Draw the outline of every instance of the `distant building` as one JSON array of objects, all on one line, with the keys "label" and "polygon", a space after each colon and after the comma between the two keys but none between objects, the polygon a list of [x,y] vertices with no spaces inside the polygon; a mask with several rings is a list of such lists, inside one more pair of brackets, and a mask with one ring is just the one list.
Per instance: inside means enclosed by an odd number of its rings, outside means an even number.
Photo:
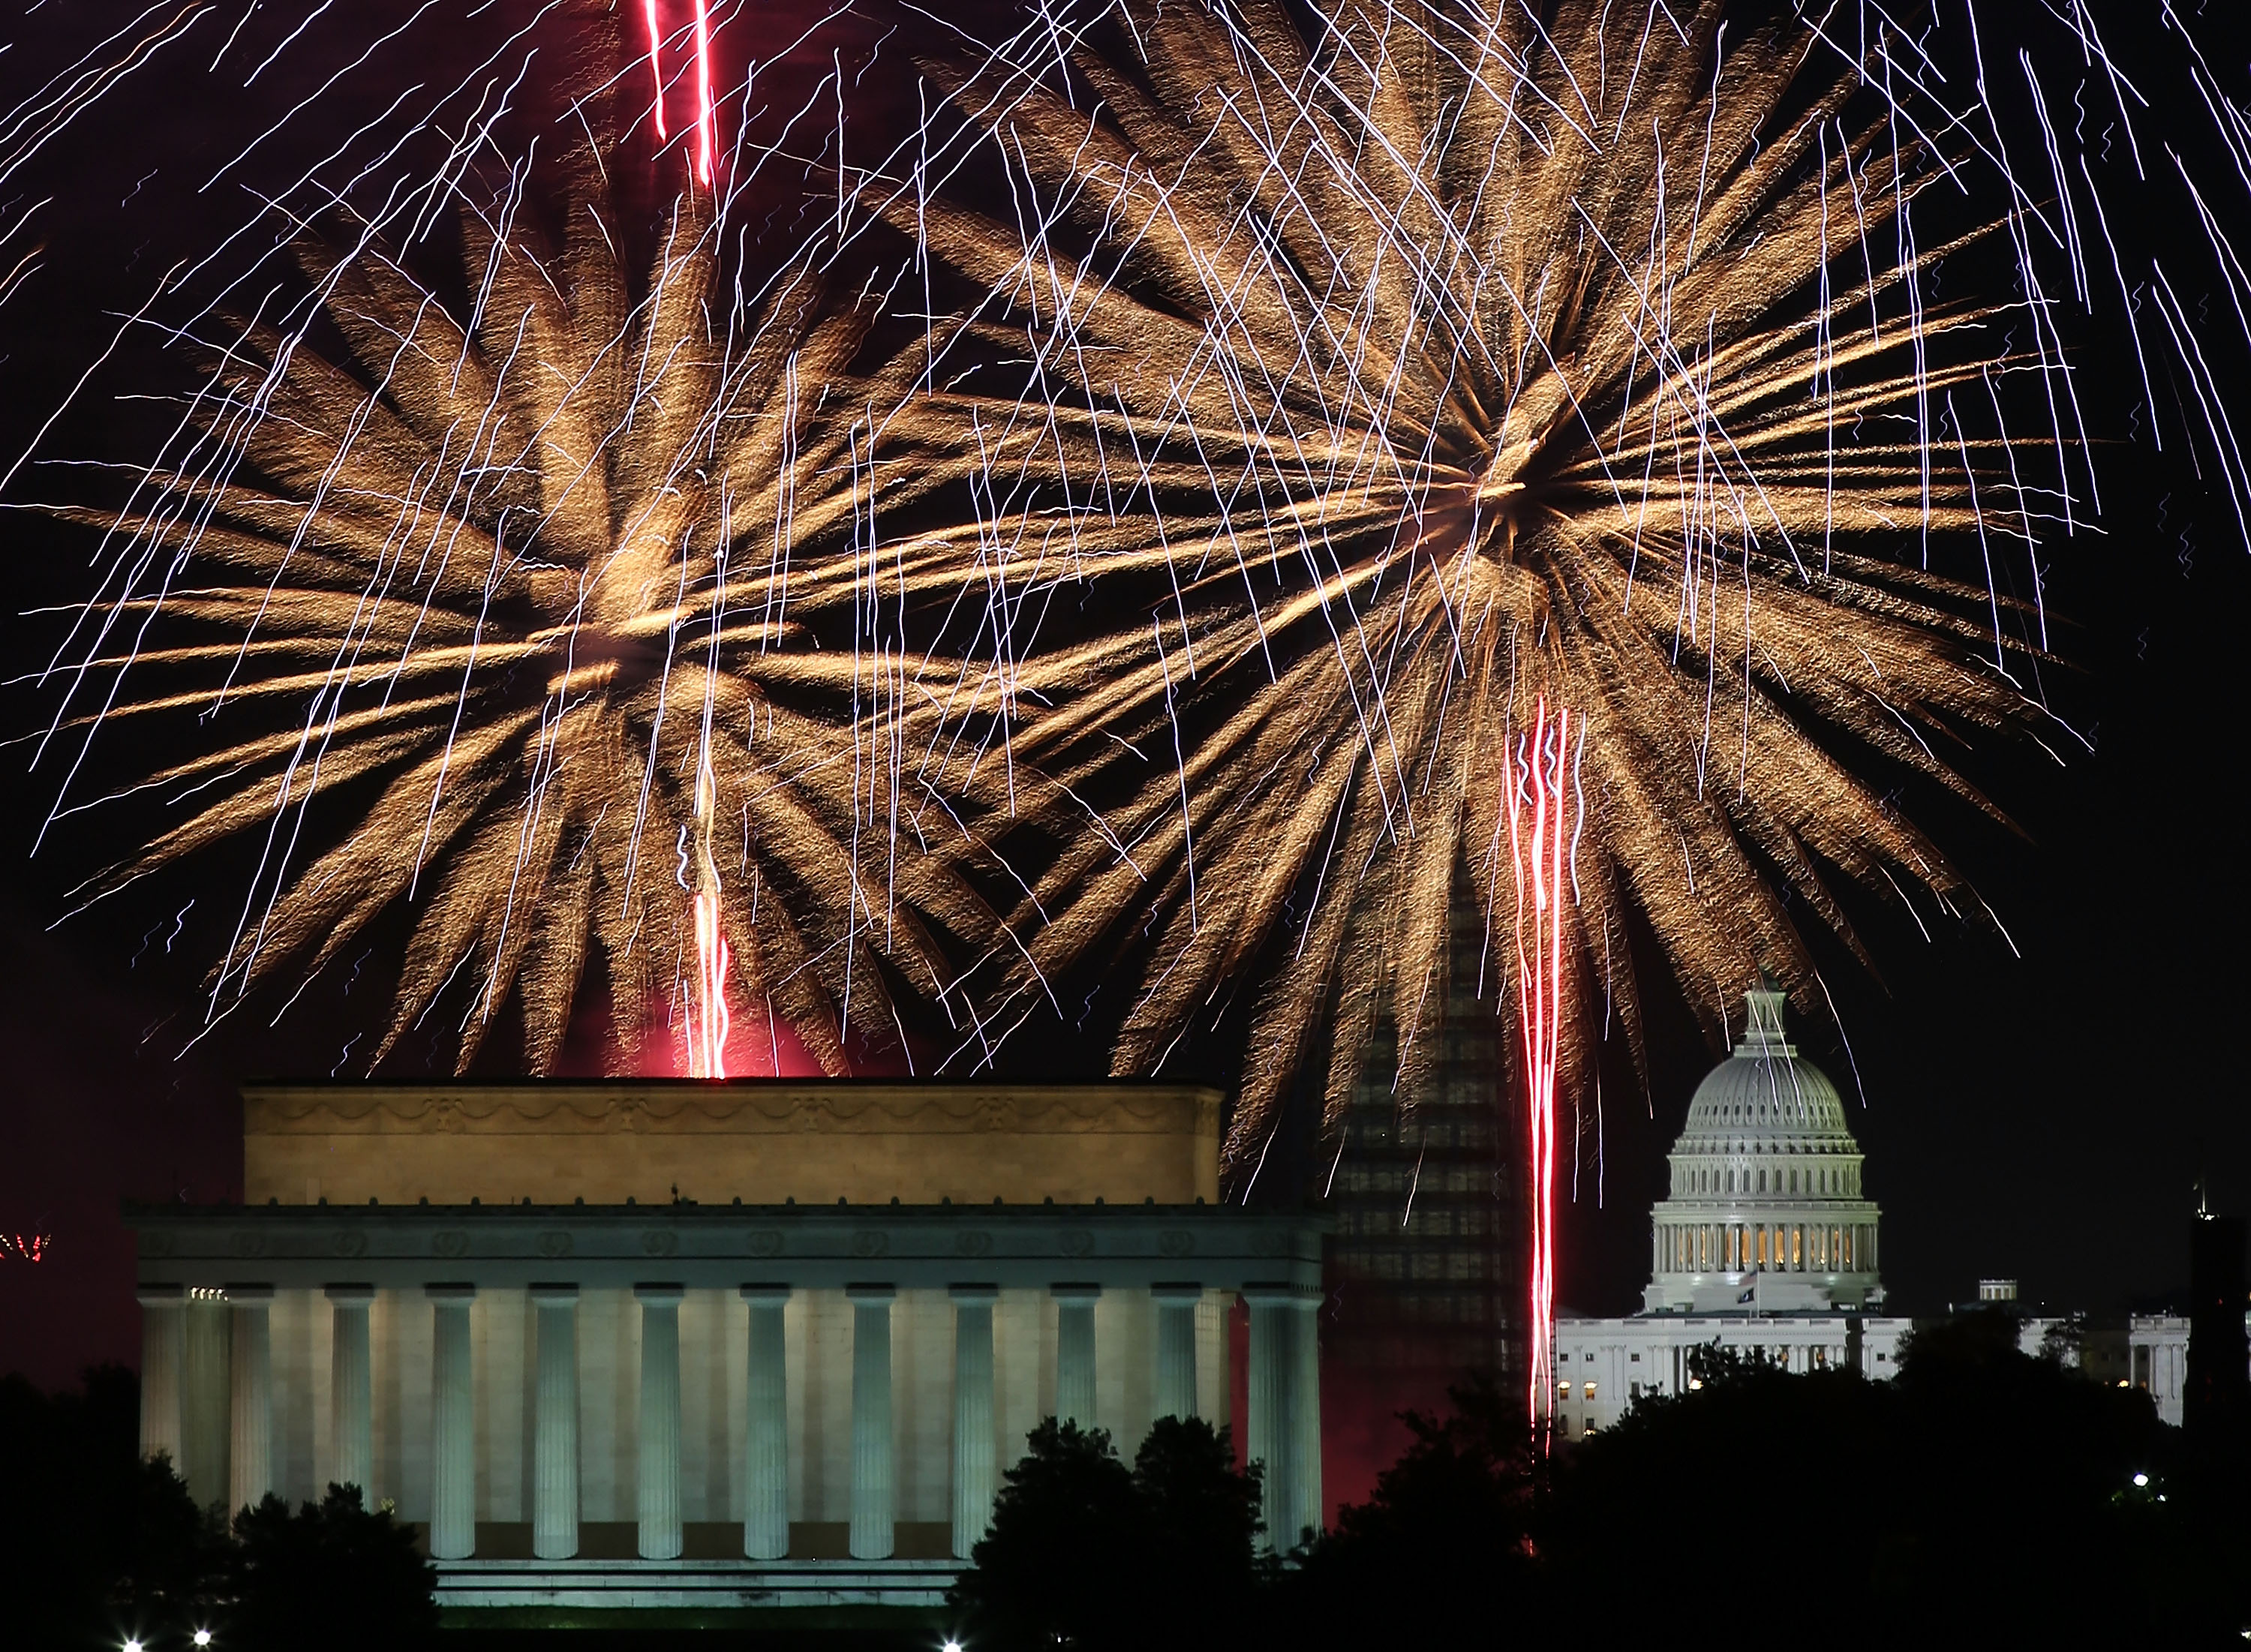
[{"label": "distant building", "polygon": [[2178,1427],[2183,1421],[2190,1321],[2186,1315],[2162,1314],[2137,1314],[2132,1317],[2130,1331],[2130,1383],[2150,1393],[2162,1420]]},{"label": "distant building", "polygon": [[2190,1225],[2191,1280],[2189,1312],[2136,1314],[2130,1324],[2131,1383],[2149,1392],[2163,1420],[2208,1436],[2224,1436],[2251,1425],[2244,1414],[2251,1400],[2251,1308],[2247,1308],[2244,1268],[2245,1227],[2241,1220],[2215,1216],[2200,1204]]},{"label": "distant building", "polygon": [[1554,1373],[1559,1433],[1569,1438],[1610,1425],[1644,1393],[1673,1394],[1693,1385],[1688,1356],[1700,1345],[1755,1351],[1798,1372],[1842,1366],[1887,1379],[1912,1322],[1883,1315],[1879,1207],[1864,1196],[1861,1151],[1846,1123],[1841,1098],[1831,1081],[1786,1040],[1783,992],[1767,982],[1746,994],[1746,1030],[1731,1054],[1700,1083],[1671,1154],[1670,1194],[1652,1209],[1652,1274],[1642,1313],[1618,1318],[1558,1317]]},{"label": "distant building", "polygon": [[[2149,1391],[2161,1420],[2176,1427],[2183,1426],[2186,1420],[2192,1318],[2185,1314],[2152,1313],[2134,1315],[2130,1323],[2130,1377],[2120,1381]],[[2245,1314],[2246,1335],[2251,1337],[2251,1311]],[[2251,1361],[2247,1361],[2247,1372],[2251,1372]]]}]

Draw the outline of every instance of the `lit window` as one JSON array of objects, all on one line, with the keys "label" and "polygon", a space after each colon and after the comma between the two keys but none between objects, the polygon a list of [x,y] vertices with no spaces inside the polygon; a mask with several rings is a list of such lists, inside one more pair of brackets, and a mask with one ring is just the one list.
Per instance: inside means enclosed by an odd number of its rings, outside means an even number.
[{"label": "lit window", "polygon": [[1583,1396],[1587,1400],[1591,1400],[1595,1398],[1597,1386],[1596,1382],[1591,1380],[1584,1383],[1583,1387]]},{"label": "lit window", "polygon": [[1567,1382],[1560,1382],[1555,1385],[1555,1398],[1559,1400],[1569,1400],[1571,1396],[1571,1385]]}]

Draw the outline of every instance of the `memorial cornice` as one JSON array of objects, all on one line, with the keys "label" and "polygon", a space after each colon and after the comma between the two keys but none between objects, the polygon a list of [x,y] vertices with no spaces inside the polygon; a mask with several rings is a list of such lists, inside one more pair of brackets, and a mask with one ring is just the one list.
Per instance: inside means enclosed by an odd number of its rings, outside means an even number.
[{"label": "memorial cornice", "polygon": [[359,1133],[590,1134],[652,1131],[733,1134],[1213,1133],[1216,1130],[1222,1094],[1209,1087],[1124,1082],[945,1084],[914,1082],[755,1080],[723,1082],[636,1079],[394,1084],[273,1082],[243,1085],[246,1133],[255,1135]]}]

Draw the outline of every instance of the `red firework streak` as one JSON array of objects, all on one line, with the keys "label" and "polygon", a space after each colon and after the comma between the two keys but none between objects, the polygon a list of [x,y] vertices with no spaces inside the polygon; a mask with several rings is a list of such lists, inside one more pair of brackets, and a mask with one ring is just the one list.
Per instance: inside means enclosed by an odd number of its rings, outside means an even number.
[{"label": "red firework streak", "polygon": [[[696,137],[696,174],[699,182],[708,187],[713,180],[716,144],[716,112],[713,100],[708,0],[693,0],[692,45],[694,59],[695,124]],[[668,87],[663,53],[670,39],[660,19],[658,0],[643,0],[643,12],[648,40],[648,57],[655,83],[654,123],[657,137],[662,142],[669,139],[666,112]]]},{"label": "red firework streak", "polygon": [[1551,720],[1542,696],[1536,703],[1534,727],[1516,752],[1503,752],[1515,892],[1514,925],[1523,1063],[1527,1083],[1533,1228],[1529,1302],[1531,1336],[1527,1408],[1536,1431],[1553,1415],[1550,1380],[1554,1310],[1555,1242],[1555,1095],[1562,985],[1562,915],[1565,900],[1564,795],[1570,741],[1570,714],[1559,706]]},{"label": "red firework streak", "polygon": [[691,1076],[717,1079],[726,1079],[724,1050],[731,1023],[724,984],[731,955],[720,923],[717,895],[698,894],[694,900],[694,916],[698,962],[697,1009],[690,1022]]},{"label": "red firework streak", "polygon": [[709,1079],[725,1079],[725,1047],[731,1020],[726,998],[730,953],[721,919],[718,876],[712,850],[712,831],[716,786],[710,767],[707,738],[695,788],[696,879],[692,906],[698,976],[687,1024],[690,1076]]}]

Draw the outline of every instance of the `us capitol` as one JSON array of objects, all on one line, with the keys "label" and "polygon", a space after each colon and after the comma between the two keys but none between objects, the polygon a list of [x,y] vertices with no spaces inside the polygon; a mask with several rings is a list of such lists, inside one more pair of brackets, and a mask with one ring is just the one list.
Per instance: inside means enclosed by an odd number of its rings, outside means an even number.
[{"label": "us capitol", "polygon": [[1913,1321],[1883,1312],[1879,1206],[1863,1194],[1863,1157],[1834,1084],[1787,1039],[1783,991],[1767,981],[1747,993],[1743,1036],[1693,1093],[1684,1129],[1670,1151],[1669,1195],[1652,1208],[1652,1271],[1640,1314],[1610,1319],[1558,1316],[1554,1344],[1557,1430],[1570,1438],[1610,1425],[1643,1394],[1676,1394],[1695,1383],[1688,1356],[1707,1345],[1764,1358],[1795,1372],[1846,1366],[1879,1379],[1890,1377]]}]

